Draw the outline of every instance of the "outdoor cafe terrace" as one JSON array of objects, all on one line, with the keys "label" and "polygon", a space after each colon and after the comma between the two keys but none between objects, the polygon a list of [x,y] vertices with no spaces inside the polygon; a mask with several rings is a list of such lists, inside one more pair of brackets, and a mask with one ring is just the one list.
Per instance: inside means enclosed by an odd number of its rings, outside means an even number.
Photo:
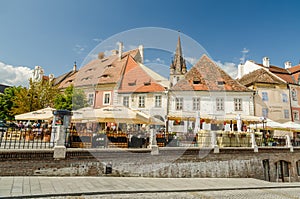
[{"label": "outdoor cafe terrace", "polygon": [[[122,106],[112,106],[99,109],[84,108],[73,112],[72,121],[65,130],[65,146],[72,148],[147,148],[151,146],[155,137],[158,147],[251,147],[255,146],[262,147],[268,147],[287,146],[289,143],[294,146],[300,145],[300,125],[290,122],[283,124],[278,123],[268,119],[260,120],[262,119],[254,116],[244,116],[233,114],[227,114],[221,117],[211,116],[201,116],[198,114],[194,117],[185,117],[170,114],[167,120],[194,120],[195,123],[192,129],[185,131],[176,131],[175,127],[172,131],[166,132],[164,127],[153,130],[151,126],[163,127],[164,123],[156,118],[153,118],[141,112],[132,110]],[[52,122],[55,109],[49,108],[16,116],[16,120],[22,121],[18,127],[0,128],[0,148],[51,148],[55,146],[56,138],[56,134],[52,129],[60,120]],[[25,120],[36,121],[30,124],[26,125]],[[216,125],[220,127],[216,129],[212,127]]]}]

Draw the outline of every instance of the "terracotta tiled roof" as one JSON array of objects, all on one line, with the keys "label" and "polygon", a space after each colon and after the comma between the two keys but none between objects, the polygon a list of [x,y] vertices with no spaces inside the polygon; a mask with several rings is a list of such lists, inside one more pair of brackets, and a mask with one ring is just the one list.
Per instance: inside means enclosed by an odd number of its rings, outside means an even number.
[{"label": "terracotta tiled roof", "polygon": [[70,86],[70,85],[74,85],[74,82],[77,76],[78,72],[78,71],[75,72],[71,74],[71,75],[61,82],[58,88],[60,89],[64,89]]},{"label": "terracotta tiled roof", "polygon": [[248,86],[255,83],[262,83],[279,84],[285,84],[285,82],[280,80],[281,79],[277,78],[269,72],[263,68],[261,69],[259,69],[252,72],[243,76],[242,78],[238,80],[240,83],[246,86]]},{"label": "terracotta tiled roof", "polygon": [[177,84],[172,87],[171,90],[184,90],[205,91],[243,91],[248,92],[252,91],[241,84],[237,81],[233,79],[219,67],[207,56],[203,55],[197,63],[185,74],[184,79],[180,80]]},{"label": "terracotta tiled roof", "polygon": [[122,53],[122,57],[120,61],[117,55],[112,55],[108,57],[104,57],[103,59],[97,59],[93,60],[81,68],[78,73],[75,82],[75,86],[81,86],[94,85],[101,84],[116,83],[119,81],[121,73],[126,62],[128,54],[134,57],[138,57],[139,55],[139,49],[135,49],[130,51]]},{"label": "terracotta tiled roof", "polygon": [[53,81],[54,85],[58,85],[62,82],[68,77],[71,76],[74,72],[78,72],[76,71],[71,70],[71,71],[68,72],[63,74],[64,75],[61,75],[55,78],[54,79]]},{"label": "terracotta tiled roof", "polygon": [[293,73],[300,72],[300,64],[295,66],[294,66],[288,69],[289,72],[293,74]]},{"label": "terracotta tiled roof", "polygon": [[156,76],[154,71],[150,72],[149,71],[151,69],[144,70],[146,66],[142,66],[135,61],[133,57],[129,55],[125,66],[124,73],[123,73],[119,88],[119,92],[150,92],[156,92],[165,91],[166,89],[165,87],[158,82],[157,83],[156,77],[158,77],[163,78],[157,74]]},{"label": "terracotta tiled roof", "polygon": [[280,78],[288,83],[293,84],[295,83],[293,76],[291,75],[289,69],[282,68],[277,66],[271,65],[269,66],[271,67],[265,67],[261,64],[256,64],[268,70]]}]

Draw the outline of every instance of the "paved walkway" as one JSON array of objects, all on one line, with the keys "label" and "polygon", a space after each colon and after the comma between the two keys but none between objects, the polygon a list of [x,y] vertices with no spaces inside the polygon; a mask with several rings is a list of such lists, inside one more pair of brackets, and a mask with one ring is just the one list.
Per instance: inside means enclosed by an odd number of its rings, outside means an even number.
[{"label": "paved walkway", "polygon": [[67,196],[96,195],[119,194],[138,194],[143,193],[147,194],[151,193],[174,192],[198,192],[213,191],[236,190],[270,189],[277,189],[282,188],[286,189],[291,188],[300,188],[300,183],[274,183],[248,178],[168,178],[159,178],[115,177],[0,177],[0,198],[21,198],[44,197]]}]

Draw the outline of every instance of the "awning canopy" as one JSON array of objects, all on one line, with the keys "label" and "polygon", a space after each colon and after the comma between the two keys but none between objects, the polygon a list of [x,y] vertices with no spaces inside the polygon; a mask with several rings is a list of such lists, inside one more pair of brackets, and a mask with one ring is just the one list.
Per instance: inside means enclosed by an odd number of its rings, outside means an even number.
[{"label": "awning canopy", "polygon": [[285,137],[287,135],[291,138],[293,138],[293,132],[292,131],[284,130],[274,130],[274,135],[273,136],[274,138],[278,138]]},{"label": "awning canopy", "polygon": [[55,109],[48,107],[47,108],[41,109],[39,110],[26,113],[17,115],[15,117],[16,120],[49,120],[53,119],[53,112]]},{"label": "awning canopy", "polygon": [[[219,123],[225,122],[229,122],[236,123],[238,116],[238,114],[237,113],[233,113],[221,114],[220,115],[216,114],[201,114],[200,112],[200,119],[204,119],[207,122],[217,122],[215,123],[221,122]],[[196,116],[196,112],[187,112],[181,111],[183,112],[172,112],[168,114],[168,119],[171,120],[182,120],[195,121]],[[240,114],[240,117],[243,122],[254,123],[256,123],[261,122],[261,118],[256,116],[244,115]]]},{"label": "awning canopy", "polygon": [[290,122],[283,123],[283,126],[288,129],[296,131],[300,131],[300,124],[298,123],[294,123],[296,122],[288,121]]},{"label": "awning canopy", "polygon": [[124,106],[107,106],[109,107],[104,107],[100,109],[94,109],[89,107],[87,108],[83,108],[76,111],[73,111],[73,114],[72,121],[86,121],[109,122],[121,123],[136,124],[158,124],[163,125],[164,123],[159,121],[156,119],[151,117],[146,114],[139,111],[132,110]]}]

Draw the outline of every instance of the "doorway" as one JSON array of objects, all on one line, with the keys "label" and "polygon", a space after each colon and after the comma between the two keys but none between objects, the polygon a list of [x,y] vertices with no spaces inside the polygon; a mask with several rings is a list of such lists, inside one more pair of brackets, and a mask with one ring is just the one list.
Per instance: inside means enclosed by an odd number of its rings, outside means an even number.
[{"label": "doorway", "polygon": [[269,181],[270,181],[270,170],[269,159],[265,159],[264,161],[263,159],[263,163],[264,175],[264,180]]}]

